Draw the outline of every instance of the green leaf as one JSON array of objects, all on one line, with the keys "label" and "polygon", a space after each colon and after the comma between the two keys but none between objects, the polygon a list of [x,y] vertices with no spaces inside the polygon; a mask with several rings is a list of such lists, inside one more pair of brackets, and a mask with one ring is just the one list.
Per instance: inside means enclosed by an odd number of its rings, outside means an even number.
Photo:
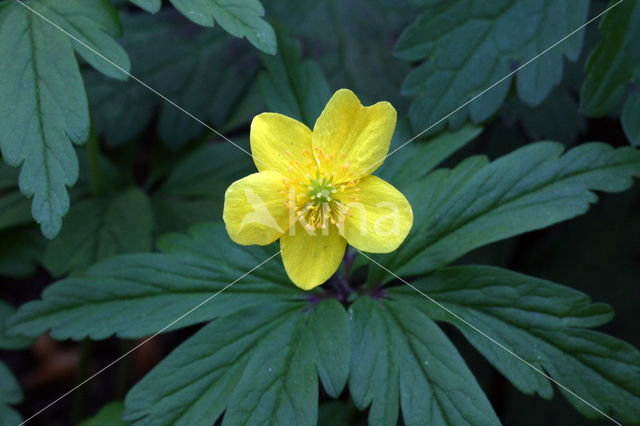
[{"label": "green leaf", "polygon": [[640,91],[636,88],[628,97],[623,107],[621,115],[621,122],[624,130],[627,137],[634,146],[639,147],[640,145]]},{"label": "green leaf", "polygon": [[274,29],[263,19],[265,11],[259,0],[169,0],[187,18],[200,25],[212,27],[215,20],[227,33],[240,38],[245,37],[257,48],[268,54],[275,54],[277,50],[277,43]]},{"label": "green leaf", "polygon": [[[464,266],[443,269],[428,277],[412,282],[416,287],[542,371],[546,372],[557,381],[603,411],[630,423],[640,422],[640,352],[625,342],[585,328],[598,326],[607,322],[613,317],[612,309],[606,304],[592,304],[587,296],[578,291],[543,280],[497,268],[482,266]],[[526,393],[537,393],[548,400],[553,395],[549,380],[468,326],[408,287],[397,287],[389,290],[390,298],[398,297],[434,318],[454,324],[481,353],[520,390]],[[586,416],[594,418],[602,415],[561,388],[563,393],[576,409]]]},{"label": "green leaf", "polygon": [[0,275],[19,279],[29,277],[36,273],[38,266],[42,263],[42,259],[46,242],[37,228],[31,227],[22,227],[6,230],[0,233]]},{"label": "green leaf", "polygon": [[9,407],[9,404],[17,404],[21,402],[23,398],[22,391],[16,379],[6,365],[2,362],[0,362],[0,421],[4,424],[17,424],[21,422],[22,418],[19,413]]},{"label": "green leaf", "polygon": [[7,335],[6,330],[6,322],[9,317],[15,313],[15,309],[8,304],[0,300],[0,349],[22,349],[30,346],[33,340],[28,338],[11,336]]},{"label": "green leaf", "polygon": [[[404,244],[393,254],[379,257],[378,261],[395,273],[402,276],[425,274],[449,263],[475,248],[529,231],[540,229],[585,213],[598,197],[591,191],[619,192],[629,188],[632,183],[632,177],[640,175],[640,152],[630,147],[615,149],[603,143],[589,143],[578,146],[562,155],[563,147],[557,143],[541,142],[523,147],[491,163],[485,157],[471,157],[452,170],[439,169],[417,182],[405,193],[415,211],[413,229]],[[378,280],[382,275],[375,272],[370,278],[371,282]]]},{"label": "green leaf", "polygon": [[146,195],[137,188],[132,188],[114,196],[93,198],[80,201],[73,205],[66,219],[66,223],[58,237],[49,242],[45,252],[44,263],[48,270],[55,276],[80,272],[99,260],[120,254],[152,251],[152,239],[153,215],[150,202]]},{"label": "green leaf", "polygon": [[277,112],[299,120],[312,128],[331,96],[331,91],[328,83],[321,69],[317,63],[311,60],[302,61],[302,57],[300,43],[294,38],[289,37],[279,30],[278,35],[279,53],[275,56],[261,55],[262,60],[266,68],[258,77],[259,86],[263,97],[270,111]]},{"label": "green leaf", "polygon": [[[22,166],[19,181],[20,191],[28,197],[33,197],[31,213],[46,237],[53,238],[59,232],[63,216],[70,206],[66,187],[74,185],[78,176],[78,161],[71,144],[81,144],[87,139],[89,128],[89,115],[84,87],[73,51],[74,47],[89,62],[103,72],[109,73],[107,66],[66,35],[18,2],[10,2],[0,10],[0,56],[4,59],[0,64],[0,125],[3,130],[0,146],[5,163],[14,167]],[[115,50],[117,45],[103,31],[113,31],[119,23],[107,1],[88,1],[77,0],[62,2],[51,0],[29,1],[28,6],[79,37],[86,43],[102,49]]]},{"label": "green leaf", "polygon": [[602,39],[591,52],[586,64],[587,75],[582,86],[580,100],[580,106],[583,113],[593,116],[602,116],[618,105],[625,97],[630,88],[628,83],[639,80],[633,73],[640,73],[640,53],[636,50],[640,40],[640,4],[636,2],[621,2],[608,12],[602,20],[600,27]]},{"label": "green leaf", "polygon": [[398,29],[406,26],[415,16],[415,10],[398,1],[362,0],[330,0],[311,3],[307,2],[273,1],[266,3],[270,15],[276,20],[283,23],[293,36],[301,41],[306,51],[311,52],[314,60],[321,64],[332,88],[350,88],[367,105],[383,100],[389,101],[400,111],[404,106],[405,98],[400,95],[398,89],[404,77],[411,68],[408,64],[395,58],[392,53],[392,46],[398,36]]},{"label": "green leaf", "polygon": [[315,425],[317,421],[318,376],[328,394],[334,397],[339,395],[347,380],[350,352],[349,324],[345,310],[335,299],[327,299],[305,309],[306,302],[278,302],[243,310],[210,323],[185,342],[167,357],[129,392],[125,401],[126,407],[124,418],[137,424],[213,424],[226,408],[222,425],[249,424]]},{"label": "green leaf", "polygon": [[369,425],[397,425],[399,402],[402,408],[402,418],[407,425],[427,424],[433,425],[480,424],[500,424],[488,400],[452,343],[429,317],[410,304],[392,299],[374,300],[368,297],[361,297],[350,307],[349,314],[352,331],[352,356],[349,389],[356,406],[362,410],[371,405],[369,413]]},{"label": "green leaf", "polygon": [[[401,190],[415,182],[416,179],[424,176],[454,153],[475,139],[483,131],[481,127],[468,125],[456,131],[443,132],[425,141],[416,140],[404,145],[413,138],[408,120],[401,119],[398,123],[389,149],[390,157],[376,170],[375,174],[388,181]],[[421,161],[415,161],[418,157]]]},{"label": "green leaf", "polygon": [[[396,56],[408,61],[424,61],[421,65],[410,72],[403,84],[403,93],[414,98],[409,113],[414,130],[421,131],[434,124],[468,100],[497,82],[519,66],[551,46],[584,23],[589,7],[589,0],[529,0],[488,2],[483,0],[457,0],[448,3],[446,7],[433,7],[402,32],[396,46]],[[576,60],[582,48],[584,32],[579,32],[536,59],[517,73],[516,86],[520,99],[531,107],[540,104],[561,80],[563,71],[563,59]],[[451,128],[458,128],[469,118],[477,124],[487,119],[498,110],[504,101],[510,86],[511,76],[447,119]],[[435,132],[446,123],[442,122],[430,131]]]},{"label": "green leaf", "polygon": [[566,144],[574,143],[580,134],[586,130],[587,124],[586,119],[579,114],[577,102],[565,87],[556,90],[539,105],[535,107],[530,107],[516,99],[505,104],[505,108],[502,109],[502,118],[509,124],[513,126],[516,122],[520,122],[530,140],[550,140],[561,141]]},{"label": "green leaf", "polygon": [[[298,299],[302,293],[289,282],[281,262],[274,260],[254,269],[275,253],[270,247],[241,247],[231,241],[222,223],[197,225],[191,229],[190,235],[172,234],[162,237],[157,245],[165,253],[123,255],[107,259],[89,268],[85,276],[58,281],[45,289],[40,300],[27,303],[9,320],[9,333],[36,336],[50,329],[52,337],[59,339],[71,338],[77,340],[84,338],[103,339],[115,334],[123,338],[142,337],[159,331],[190,310],[213,296],[208,303],[167,328],[172,330],[232,313],[249,306],[263,306],[277,300]],[[236,283],[222,292],[232,282]]]},{"label": "green leaf", "polygon": [[[258,64],[250,49],[241,46],[239,41],[227,37],[223,32],[216,29],[202,29],[191,24],[178,22],[169,13],[161,13],[155,16],[124,13],[122,17],[125,34],[122,42],[131,56],[133,63],[132,74],[201,120],[218,129],[225,124],[253,80],[257,71]],[[132,141],[147,128],[159,109],[157,129],[160,138],[166,146],[177,149],[206,132],[206,127],[136,81],[120,82],[105,78],[89,69],[85,74],[89,96],[98,132],[110,146],[117,146]],[[137,105],[134,109],[121,108],[121,105]]]},{"label": "green leaf", "polygon": [[160,10],[161,6],[162,0],[128,0],[132,3],[138,6],[148,12],[152,13],[156,13]]},{"label": "green leaf", "polygon": [[125,426],[128,424],[120,419],[124,408],[124,404],[120,401],[113,401],[104,405],[96,415],[79,423],[79,426]]},{"label": "green leaf", "polygon": [[[216,143],[204,145],[189,155],[176,166],[166,180],[153,196],[154,212],[157,218],[159,230],[163,232],[170,231],[183,231],[195,223],[221,220],[225,192],[229,185],[236,180],[255,172],[255,166],[251,157],[234,146],[224,141]],[[236,143],[249,151],[248,138],[236,138]]]}]

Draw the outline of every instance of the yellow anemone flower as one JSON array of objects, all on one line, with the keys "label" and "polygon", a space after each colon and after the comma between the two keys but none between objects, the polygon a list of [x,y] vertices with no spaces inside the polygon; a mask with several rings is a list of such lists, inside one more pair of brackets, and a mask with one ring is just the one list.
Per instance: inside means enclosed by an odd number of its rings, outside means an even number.
[{"label": "yellow anemone flower", "polygon": [[267,245],[279,238],[284,267],[291,280],[300,288],[309,290],[327,281],[337,270],[343,258],[347,243],[364,252],[385,253],[395,250],[405,239],[413,224],[412,209],[405,197],[390,184],[371,174],[383,161],[388,152],[396,121],[396,111],[389,102],[380,102],[365,108],[353,92],[342,88],[334,94],[315,123],[313,132],[305,125],[289,117],[275,113],[262,113],[252,120],[250,135],[251,149],[258,172],[234,182],[226,191],[223,217],[229,237],[240,245]]}]

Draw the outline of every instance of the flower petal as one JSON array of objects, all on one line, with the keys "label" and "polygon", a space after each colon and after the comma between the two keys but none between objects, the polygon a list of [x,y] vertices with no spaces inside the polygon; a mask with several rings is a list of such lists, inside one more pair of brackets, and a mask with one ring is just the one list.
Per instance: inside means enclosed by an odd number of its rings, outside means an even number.
[{"label": "flower petal", "polygon": [[[408,234],[413,224],[413,213],[409,203],[402,193],[385,181],[375,176],[367,176],[357,185],[358,191],[351,189],[340,195],[340,199],[348,205],[350,214],[345,220],[344,229],[344,236],[349,244],[359,250],[374,253],[387,253],[396,249],[404,240]],[[357,196],[357,201],[346,200],[353,195]]]},{"label": "flower petal", "polygon": [[294,236],[288,232],[284,233],[280,240],[281,253],[285,269],[291,280],[299,287],[305,290],[309,290],[327,281],[337,270],[344,256],[346,245],[345,239],[339,235],[337,228],[333,226],[328,226],[328,235],[322,235],[321,231],[316,231],[314,235],[310,235],[297,220],[294,230]]},{"label": "flower petal", "polygon": [[[387,154],[396,123],[396,112],[393,106],[387,102],[380,102],[365,108],[351,90],[341,89],[336,92],[329,101],[315,124],[313,132],[313,148],[323,171],[330,175],[335,176],[334,182],[342,182],[369,175],[379,167]],[[318,152],[318,148],[327,156],[333,160],[324,159],[322,154]],[[340,167],[347,165],[347,169]]]},{"label": "flower petal", "polygon": [[[288,177],[292,176],[292,171],[303,176],[307,171],[301,170],[301,166],[309,163],[312,159],[311,146],[312,132],[306,125],[296,120],[281,114],[273,113],[263,113],[256,116],[251,123],[250,138],[251,151],[258,171],[272,170]],[[302,152],[307,152],[306,159]],[[300,166],[295,163],[297,161]]]},{"label": "flower petal", "polygon": [[272,171],[264,171],[247,176],[233,183],[226,191],[224,204],[223,217],[228,234],[233,241],[242,245],[267,245],[279,238],[288,229],[289,219],[289,208],[285,205],[286,197],[282,195],[280,191],[286,191],[282,176]]}]

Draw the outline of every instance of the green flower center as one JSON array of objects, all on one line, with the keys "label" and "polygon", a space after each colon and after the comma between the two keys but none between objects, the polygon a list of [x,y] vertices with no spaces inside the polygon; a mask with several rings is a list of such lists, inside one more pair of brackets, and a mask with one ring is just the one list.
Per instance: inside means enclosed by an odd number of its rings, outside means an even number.
[{"label": "green flower center", "polygon": [[315,205],[320,205],[326,203],[330,203],[332,200],[332,195],[337,192],[337,188],[332,184],[332,178],[328,179],[321,178],[317,180],[310,180],[309,184],[307,188],[309,191],[307,194],[311,201]]}]

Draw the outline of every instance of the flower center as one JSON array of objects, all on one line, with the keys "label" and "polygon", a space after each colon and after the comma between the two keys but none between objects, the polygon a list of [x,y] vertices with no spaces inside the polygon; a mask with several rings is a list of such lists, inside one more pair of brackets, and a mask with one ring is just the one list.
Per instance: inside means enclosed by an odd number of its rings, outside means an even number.
[{"label": "flower center", "polygon": [[[355,193],[360,189],[356,187],[360,179],[353,179],[344,183],[335,183],[334,176],[320,170],[332,170],[330,164],[334,159],[334,155],[327,155],[320,150],[316,148],[316,159],[308,149],[301,152],[304,164],[294,158],[290,151],[285,151],[289,158],[289,170],[293,175],[285,178],[284,182],[288,188],[288,193],[281,193],[288,199],[285,203],[289,208],[293,208],[295,213],[295,220],[300,222],[308,231],[327,230],[330,224],[335,225],[341,230],[346,216],[351,216],[350,208],[342,201],[334,197],[340,193],[344,193],[347,188],[352,190],[348,197],[346,194],[340,196],[341,200],[347,197],[349,201],[359,201]],[[337,167],[339,172],[346,173],[349,167],[349,162]],[[325,166],[321,169],[321,165]]]}]

